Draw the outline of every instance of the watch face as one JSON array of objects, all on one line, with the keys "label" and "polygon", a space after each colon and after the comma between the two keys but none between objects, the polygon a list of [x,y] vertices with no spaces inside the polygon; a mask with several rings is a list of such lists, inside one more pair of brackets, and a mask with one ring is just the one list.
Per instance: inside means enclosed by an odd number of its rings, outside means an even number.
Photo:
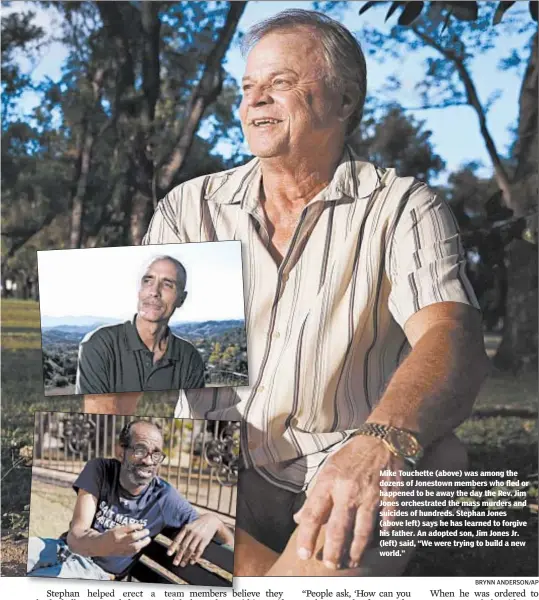
[{"label": "watch face", "polygon": [[402,457],[416,458],[421,453],[421,449],[418,443],[412,435],[404,431],[396,430],[390,430],[385,438],[395,449]]}]

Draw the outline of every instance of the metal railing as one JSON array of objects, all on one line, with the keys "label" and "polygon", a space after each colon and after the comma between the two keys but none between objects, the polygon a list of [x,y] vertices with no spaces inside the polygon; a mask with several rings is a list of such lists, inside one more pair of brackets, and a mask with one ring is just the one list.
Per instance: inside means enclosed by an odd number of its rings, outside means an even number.
[{"label": "metal railing", "polygon": [[222,369],[218,368],[214,365],[207,363],[206,366],[206,379],[205,384],[207,387],[220,386],[241,386],[249,384],[249,379],[247,374],[231,370]]},{"label": "metal railing", "polygon": [[[239,422],[162,418],[141,418],[157,424],[163,433],[165,458],[158,475],[173,485],[191,504],[235,518],[239,451]],[[128,422],[140,418],[111,415],[99,415],[78,413],[36,412],[33,465],[51,471],[79,474],[87,461],[95,457],[110,458],[118,456],[120,431]]]}]

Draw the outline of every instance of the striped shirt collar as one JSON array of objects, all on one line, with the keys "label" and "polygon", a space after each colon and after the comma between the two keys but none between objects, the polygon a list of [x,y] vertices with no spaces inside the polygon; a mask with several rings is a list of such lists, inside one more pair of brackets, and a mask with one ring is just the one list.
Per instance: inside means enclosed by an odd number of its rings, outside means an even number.
[{"label": "striped shirt collar", "polygon": [[[341,159],[330,184],[312,199],[309,204],[320,201],[326,202],[338,200],[345,201],[352,201],[367,198],[380,186],[380,177],[375,167],[370,163],[360,161],[350,146],[345,146]],[[260,160],[255,158],[243,166],[224,172],[214,185],[209,186],[203,192],[205,200],[219,204],[241,204],[241,208],[251,212],[255,211],[259,204],[261,179],[262,175]]]}]

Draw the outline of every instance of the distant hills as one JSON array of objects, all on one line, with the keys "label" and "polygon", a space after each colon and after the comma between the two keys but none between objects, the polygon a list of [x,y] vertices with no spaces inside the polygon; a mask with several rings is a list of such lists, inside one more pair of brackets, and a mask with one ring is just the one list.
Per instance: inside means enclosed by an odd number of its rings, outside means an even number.
[{"label": "distant hills", "polygon": [[196,322],[175,324],[170,326],[171,331],[178,335],[189,339],[196,338],[204,338],[208,339],[215,336],[219,336],[225,332],[239,327],[244,328],[245,324],[244,320],[225,320],[221,321],[212,321]]},{"label": "distant hills", "polygon": [[59,327],[66,328],[71,326],[76,327],[98,327],[102,325],[113,324],[120,322],[123,322],[121,320],[103,317],[89,316],[77,316],[55,317],[45,315],[41,319],[41,324],[42,328],[48,328]]},{"label": "distant hills", "polygon": [[[244,320],[224,320],[220,321],[187,322],[170,325],[173,332],[194,344],[206,365],[206,385],[245,385],[248,381],[246,335]],[[77,368],[79,344],[86,334],[101,326],[116,324],[119,320],[103,319],[96,317],[70,317],[61,319],[61,323],[56,319],[44,319],[42,331],[43,361],[43,368],[46,396],[73,393]]]},{"label": "distant hills", "polygon": [[[79,343],[86,334],[102,326],[116,324],[123,321],[96,317],[83,317],[68,317],[64,318],[52,317],[44,317],[42,321],[42,337],[44,345],[62,343]],[[243,328],[245,324],[243,320],[225,320],[219,321],[188,322],[171,325],[172,333],[188,339],[209,339],[220,336],[225,332],[239,327]]]}]

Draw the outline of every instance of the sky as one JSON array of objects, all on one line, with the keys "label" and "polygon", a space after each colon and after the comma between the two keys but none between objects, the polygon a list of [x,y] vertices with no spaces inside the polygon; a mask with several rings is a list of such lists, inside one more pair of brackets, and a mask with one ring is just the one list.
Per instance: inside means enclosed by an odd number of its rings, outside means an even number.
[{"label": "sky", "polygon": [[170,323],[213,320],[244,319],[244,307],[241,256],[241,243],[237,241],[173,244],[126,247],[37,251],[41,317],[95,316],[122,320],[132,318],[136,311],[138,285],[145,267],[154,256],[169,255],[181,261],[187,272],[187,287],[188,295],[183,306],[174,313]]},{"label": "sky", "polygon": [[[488,125],[500,153],[506,155],[512,140],[510,129],[516,125],[518,113],[518,100],[521,78],[515,71],[502,72],[496,68],[500,59],[509,56],[513,48],[523,46],[531,36],[527,34],[500,37],[494,48],[486,54],[475,59],[472,65],[472,72],[481,100],[485,101],[494,90],[501,90],[501,95],[488,114]],[[489,176],[492,172],[491,164],[479,131],[477,117],[471,107],[460,106],[436,110],[424,110],[408,111],[418,119],[426,121],[426,127],[432,131],[431,140],[437,153],[446,161],[446,170],[435,183],[443,183],[450,173],[471,160],[485,165],[480,171],[481,176]],[[417,50],[413,56],[405,55],[403,60],[381,64],[367,54],[368,80],[368,94],[377,95],[389,75],[398,72],[404,85],[396,97],[402,106],[413,107],[419,104],[414,87],[424,77],[421,63],[424,53]],[[361,16],[357,13],[364,2],[349,2],[341,20],[351,31],[357,33],[363,25],[373,25],[387,33],[395,23],[396,16],[384,23],[387,7],[371,9]],[[252,24],[284,9],[294,7],[311,8],[312,2],[299,2],[249,1],[239,24],[239,30],[244,31]],[[55,79],[60,78],[61,66],[66,56],[66,49],[58,43],[51,44],[38,63],[32,67],[34,80],[38,80],[45,76]],[[234,41],[226,57],[226,69],[240,82],[243,73],[244,60],[241,56],[238,45]],[[54,30],[53,9],[45,10],[32,6],[37,11],[39,23],[48,31]],[[20,106],[22,112],[28,112],[39,100],[34,93],[25,94]],[[33,2],[18,2],[10,10],[21,10],[21,7],[31,6]]]}]

